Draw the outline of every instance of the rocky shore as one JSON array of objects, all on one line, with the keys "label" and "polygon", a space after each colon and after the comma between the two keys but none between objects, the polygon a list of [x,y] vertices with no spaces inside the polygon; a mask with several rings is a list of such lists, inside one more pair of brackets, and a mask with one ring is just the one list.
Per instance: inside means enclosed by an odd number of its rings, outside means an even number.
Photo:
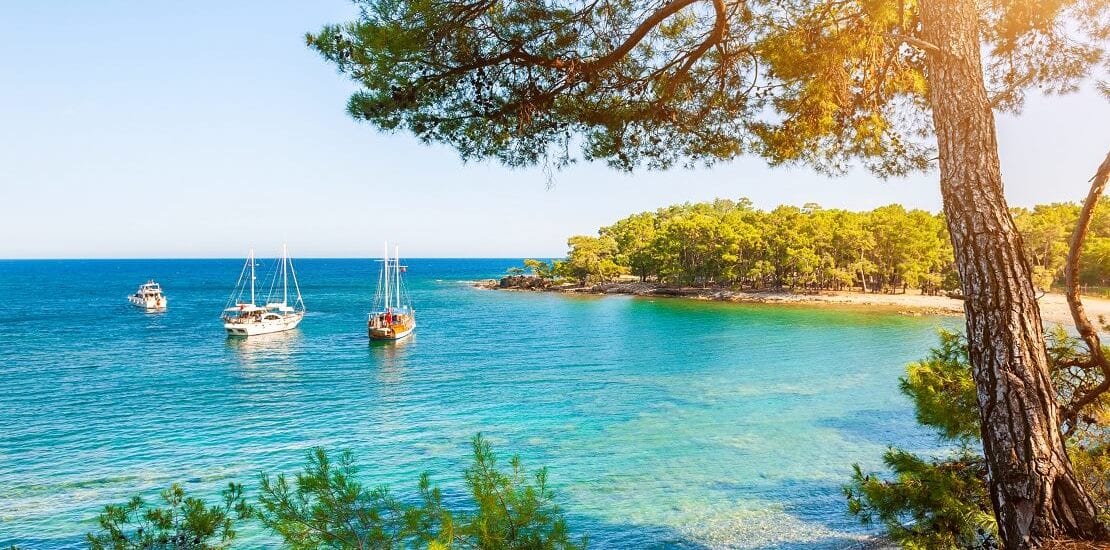
[{"label": "rocky shore", "polygon": [[[676,287],[653,282],[621,281],[582,286],[574,283],[560,283],[524,274],[474,282],[475,287],[495,290],[555,292],[572,294],[623,295],[646,297],[668,297],[725,302],[812,305],[824,305],[868,308],[915,316],[928,315],[963,315],[963,303],[960,298],[941,295],[924,295],[913,291],[903,294],[822,291],[815,293],[800,293],[785,291],[751,291],[720,288]],[[1070,310],[1063,295],[1052,293],[1042,296],[1040,300],[1042,318],[1048,324],[1072,325]],[[1085,297],[1084,304],[1090,318],[1097,324],[1100,317],[1110,321],[1110,300]]]}]

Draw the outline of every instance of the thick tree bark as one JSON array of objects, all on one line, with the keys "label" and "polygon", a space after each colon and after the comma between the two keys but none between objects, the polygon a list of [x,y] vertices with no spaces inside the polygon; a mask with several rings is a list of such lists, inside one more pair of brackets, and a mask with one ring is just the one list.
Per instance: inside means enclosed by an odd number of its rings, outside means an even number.
[{"label": "thick tree bark", "polygon": [[1074,475],[1061,437],[1057,408],[1049,374],[1041,320],[1028,263],[1023,254],[1021,240],[1004,199],[994,121],[981,66],[976,0],[924,0],[921,5],[923,39],[938,48],[927,52],[927,79],[938,144],[942,195],[965,303],[970,358],[977,386],[983,444],[989,470],[990,491],[1003,543],[1007,549],[1029,548],[1055,537],[1096,538],[1102,534],[1092,502]]}]

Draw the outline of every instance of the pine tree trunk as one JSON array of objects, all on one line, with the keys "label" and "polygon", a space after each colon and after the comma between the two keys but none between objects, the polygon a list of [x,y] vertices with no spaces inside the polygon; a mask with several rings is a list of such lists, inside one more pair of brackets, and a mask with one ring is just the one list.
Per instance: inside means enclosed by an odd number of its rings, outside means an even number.
[{"label": "pine tree trunk", "polygon": [[927,79],[938,144],[942,195],[963,292],[970,357],[977,386],[983,444],[989,470],[991,495],[1003,544],[1008,549],[1029,548],[1053,537],[1096,538],[1101,532],[1092,502],[1074,475],[1062,441],[1055,398],[1049,375],[1042,322],[1021,240],[1004,198],[993,115],[986,92],[980,58],[978,15],[975,0],[930,0],[922,1],[923,39],[940,49],[927,52]]}]

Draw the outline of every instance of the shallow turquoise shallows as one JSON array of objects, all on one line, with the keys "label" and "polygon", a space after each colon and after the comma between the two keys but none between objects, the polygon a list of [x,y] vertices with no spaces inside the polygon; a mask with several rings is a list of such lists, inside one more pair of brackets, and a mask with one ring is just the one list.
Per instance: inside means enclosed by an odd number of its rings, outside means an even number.
[{"label": "shallow turquoise shallows", "polygon": [[[138,261],[0,261],[0,546],[18,543],[30,549],[80,547],[101,506],[181,482],[192,492],[209,496],[233,480],[254,488],[259,472],[295,472],[312,446],[355,450],[367,484],[389,484],[399,497],[414,493],[419,472],[428,471],[452,501],[463,501],[462,479],[472,435],[481,431],[503,457],[518,452],[528,467],[547,465],[574,532],[589,535],[592,548],[835,548],[848,546],[867,533],[846,513],[841,488],[854,461],[876,470],[887,444],[922,450],[938,446],[933,436],[915,425],[911,406],[896,388],[905,363],[921,356],[935,341],[937,327],[957,327],[958,320],[819,308],[740,305],[618,297],[585,297],[477,290],[465,281],[495,276],[518,260],[410,260],[407,276],[420,323],[413,337],[399,344],[369,344],[364,328],[378,267],[372,260],[312,260],[296,262],[308,313],[299,330],[240,341],[226,338],[218,317],[243,265],[240,260]],[[125,297],[151,276],[164,285],[169,311],[149,315],[129,305]],[[239,541],[244,548],[275,546],[277,541],[249,526]]]}]

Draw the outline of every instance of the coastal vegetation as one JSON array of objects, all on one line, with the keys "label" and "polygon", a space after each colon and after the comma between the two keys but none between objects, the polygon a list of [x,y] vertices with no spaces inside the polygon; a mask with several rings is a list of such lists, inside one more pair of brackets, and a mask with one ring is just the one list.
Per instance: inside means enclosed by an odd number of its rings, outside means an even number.
[{"label": "coastal vegetation", "polygon": [[[893,447],[883,457],[889,472],[880,475],[864,472],[855,464],[853,478],[845,488],[849,512],[865,524],[881,523],[892,540],[907,548],[999,548],[998,527],[991,510],[986,462],[982,450],[976,391],[965,336],[942,331],[939,344],[925,359],[908,365],[900,390],[914,402],[918,422],[932,429],[939,437],[955,446],[949,457],[924,457]],[[1062,414],[1062,427],[1074,472],[1094,501],[1099,521],[1110,527],[1110,394],[1102,394],[1072,415]],[[1049,355],[1057,401],[1064,412],[1104,380],[1101,370],[1080,360],[1082,343],[1059,328],[1049,333]]]},{"label": "coastal vegetation", "polygon": [[[936,168],[967,322],[969,361],[975,367],[984,455],[991,471],[989,492],[1001,540],[1008,548],[1028,548],[1063,535],[1088,540],[1110,538],[1084,488],[1069,465],[1064,440],[1051,412],[1055,407],[1043,328],[1040,319],[1033,273],[1004,194],[994,111],[1019,112],[1027,90],[1068,93],[1105,68],[1110,3],[1093,0],[975,2],[971,0],[924,2],[816,0],[806,2],[695,0],[652,2],[525,2],[359,0],[359,18],[306,35],[307,43],[360,87],[348,100],[348,113],[387,131],[408,131],[421,140],[452,145],[465,158],[493,158],[512,166],[541,164],[558,169],[580,159],[604,161],[621,170],[701,165],[757,154],[772,165],[801,164],[840,175],[856,162],[882,178]],[[1082,250],[1090,212],[1105,189],[1106,177],[1095,177],[1074,235],[1071,256]],[[1084,336],[1093,361],[1110,370],[1099,346]]]},{"label": "coastal vegetation", "polygon": [[160,493],[161,505],[155,507],[137,495],[125,504],[108,504],[98,518],[99,532],[87,534],[88,547],[93,550],[184,549],[216,549],[229,547],[236,536],[235,523],[251,516],[251,508],[244,497],[242,484],[232,483],[221,492],[221,503],[210,505],[198,498],[187,496],[181,485],[176,483]]},{"label": "coastal vegetation", "polygon": [[676,285],[719,285],[752,289],[785,288],[805,290],[858,288],[867,291],[903,291],[910,286],[931,293],[954,286],[951,252],[942,218],[922,210],[908,210],[896,204],[865,212],[825,209],[811,203],[802,207],[780,206],[770,211],[757,210],[746,199],[675,205],[629,216],[599,230],[598,237],[577,236],[567,240],[570,249],[565,260],[556,263],[550,271],[585,281],[609,281],[620,271],[639,277]]},{"label": "coastal vegetation", "polygon": [[287,547],[295,549],[379,549],[426,548],[430,550],[469,548],[484,550],[573,550],[586,548],[587,540],[571,538],[563,513],[548,482],[546,469],[528,473],[517,456],[512,458],[507,470],[500,467],[490,445],[478,434],[472,441],[472,460],[464,475],[468,498],[453,510],[445,503],[441,490],[433,486],[427,473],[421,476],[414,497],[395,498],[387,486],[369,487],[361,482],[354,454],[346,450],[334,457],[320,447],[309,452],[303,470],[294,476],[261,474],[256,503],[245,498],[242,485],[232,483],[221,493],[222,504],[209,505],[199,498],[188,497],[177,483],[162,493],[163,507],[151,507],[139,496],[126,503],[107,505],[98,518],[99,531],[87,535],[88,545],[95,550],[137,550],[141,549],[190,550],[223,549],[234,545],[237,524],[254,520],[281,539]]},{"label": "coastal vegetation", "polygon": [[[626,274],[674,285],[713,285],[747,289],[841,290],[850,288],[871,292],[902,292],[915,287],[927,294],[959,288],[954,259],[943,215],[893,204],[862,212],[824,208],[812,203],[800,207],[783,205],[767,212],[753,207],[748,199],[735,200],[719,199],[710,202],[681,204],[634,214],[601,228],[595,236],[582,235],[569,238],[567,258],[549,263],[531,258],[511,274],[529,273],[540,278],[563,278],[583,284],[609,281]],[[1062,286],[1071,230],[1079,216],[1081,205],[1074,203],[1057,203],[1013,210],[1039,286],[1045,289]],[[1079,274],[1081,285],[1096,292],[1110,285],[1110,204],[1104,202],[1094,211],[1089,238],[1082,252],[1086,260]]]},{"label": "coastal vegetation", "polygon": [[[1034,280],[1039,287],[1047,289],[1054,286],[1064,287],[1064,270],[1069,251],[1071,235],[1081,213],[1082,205],[1074,203],[1054,203],[1025,208],[1013,208],[1014,219],[1022,236],[1026,257],[1032,265]],[[1110,291],[1110,204],[1105,196],[1094,207],[1085,243],[1080,252],[1084,260],[1078,271],[1079,282],[1093,293]]]}]

